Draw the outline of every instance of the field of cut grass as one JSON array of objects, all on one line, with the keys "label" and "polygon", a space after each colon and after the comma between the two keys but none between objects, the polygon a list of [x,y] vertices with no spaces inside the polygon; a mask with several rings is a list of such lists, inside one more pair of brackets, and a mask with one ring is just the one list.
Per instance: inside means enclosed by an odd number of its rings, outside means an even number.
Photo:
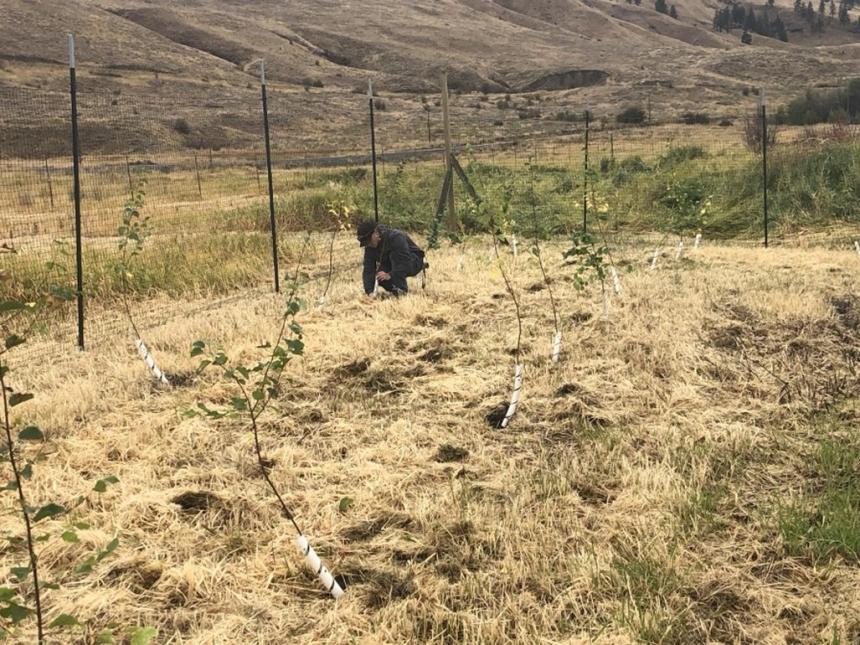
[{"label": "field of cut grass", "polygon": [[[248,363],[261,355],[260,341],[274,340],[282,300],[261,294],[194,314],[143,331],[159,363],[179,386],[156,386],[129,342],[77,354],[56,363],[14,368],[15,386],[32,388],[37,398],[14,409],[15,420],[42,426],[50,448],[28,485],[33,504],[90,489],[94,480],[112,473],[120,482],[78,512],[91,524],[76,543],[51,542],[39,555],[46,579],[59,575],[73,558],[120,538],[117,550],[76,582],[45,594],[49,619],[65,611],[90,624],[59,640],[91,643],[104,627],[155,626],[157,643],[406,642],[451,643],[855,643],[860,637],[860,342],[860,258],[852,251],[705,246],[678,259],[668,248],[651,272],[648,247],[632,243],[613,249],[615,260],[630,267],[604,315],[600,288],[576,291],[555,242],[543,251],[561,313],[563,343],[560,363],[549,361],[553,328],[549,297],[534,258],[502,252],[524,310],[524,389],[520,408],[507,430],[490,426],[511,393],[516,318],[486,237],[469,241],[463,267],[455,247],[430,253],[430,285],[402,300],[375,302],[360,297],[358,252],[352,245],[356,272],[338,276],[325,306],[317,306],[318,281],[303,288],[306,356],[288,367],[280,399],[262,421],[262,443],[271,476],[322,559],[347,587],[337,603],[321,589],[294,546],[294,535],[259,473],[248,428],[238,420],[187,419],[182,412],[199,404],[223,405],[237,394],[213,372],[195,376],[190,344],[199,338]],[[0,531],[21,534],[12,496],[5,495]],[[0,570],[20,564],[21,545],[0,550]],[[33,642],[32,622],[11,641]],[[158,295],[146,307],[174,307],[175,302]]]}]

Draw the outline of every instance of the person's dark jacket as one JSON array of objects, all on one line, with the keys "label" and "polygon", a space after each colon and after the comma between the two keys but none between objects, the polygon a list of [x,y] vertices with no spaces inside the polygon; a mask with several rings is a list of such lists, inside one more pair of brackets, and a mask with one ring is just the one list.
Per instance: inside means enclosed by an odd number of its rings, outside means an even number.
[{"label": "person's dark jacket", "polygon": [[376,271],[383,271],[390,274],[395,284],[405,279],[419,274],[424,267],[424,252],[404,232],[381,225],[378,228],[381,238],[377,247],[373,248],[369,246],[365,247],[363,271],[363,284],[365,293],[369,294],[374,291]]}]

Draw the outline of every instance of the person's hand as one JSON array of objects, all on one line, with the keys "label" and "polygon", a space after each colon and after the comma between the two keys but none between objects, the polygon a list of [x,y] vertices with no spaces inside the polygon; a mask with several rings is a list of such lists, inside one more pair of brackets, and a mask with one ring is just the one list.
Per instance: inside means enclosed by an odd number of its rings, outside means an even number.
[{"label": "person's hand", "polygon": [[381,282],[389,281],[391,278],[390,274],[383,271],[379,271],[376,275],[376,279]]}]

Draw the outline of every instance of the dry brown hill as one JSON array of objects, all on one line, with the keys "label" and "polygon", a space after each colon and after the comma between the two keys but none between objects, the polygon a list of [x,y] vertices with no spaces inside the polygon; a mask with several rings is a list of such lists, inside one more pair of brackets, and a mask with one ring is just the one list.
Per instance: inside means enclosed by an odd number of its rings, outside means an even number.
[{"label": "dry brown hill", "polygon": [[[740,31],[721,35],[710,27],[717,3],[710,0],[677,0],[678,21],[655,11],[652,3],[602,0],[384,0],[345,1],[327,0],[199,0],[177,3],[166,0],[7,0],[0,28],[0,87],[35,87],[52,92],[65,92],[66,32],[77,34],[82,92],[113,94],[120,105],[163,121],[188,116],[193,133],[180,137],[142,125],[150,134],[139,138],[138,147],[171,135],[179,145],[243,145],[259,126],[253,118],[258,59],[265,58],[277,95],[274,108],[290,127],[295,145],[342,147],[363,141],[363,106],[356,93],[371,77],[388,102],[386,136],[388,145],[427,142],[421,96],[436,93],[442,70],[448,70],[454,98],[455,121],[460,127],[509,134],[512,129],[553,131],[567,126],[556,118],[566,111],[581,112],[587,103],[608,119],[623,106],[651,99],[656,118],[670,118],[685,110],[705,111],[715,116],[733,115],[752,107],[754,99],[741,96],[744,87],[762,85],[779,101],[812,84],[832,84],[856,72],[860,35],[833,25],[822,36],[793,32],[789,44],[756,35],[751,47],[740,44]],[[515,95],[505,111],[495,105],[504,93]],[[790,4],[771,9],[790,19]],[[537,104],[525,118],[516,111]],[[7,110],[20,110],[11,98]],[[245,107],[224,107],[232,101]]]}]

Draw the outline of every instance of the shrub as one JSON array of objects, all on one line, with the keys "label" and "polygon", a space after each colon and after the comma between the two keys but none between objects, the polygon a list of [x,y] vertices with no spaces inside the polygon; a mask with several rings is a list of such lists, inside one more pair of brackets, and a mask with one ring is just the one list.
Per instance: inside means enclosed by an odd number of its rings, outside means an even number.
[{"label": "shrub", "polygon": [[173,129],[178,133],[183,135],[187,135],[191,133],[191,128],[189,124],[186,119],[182,118],[177,118],[173,123]]},{"label": "shrub", "polygon": [[732,121],[728,119],[724,119],[719,122],[719,126],[722,127],[729,127],[733,125]]},{"label": "shrub", "polygon": [[530,119],[536,119],[541,117],[541,113],[539,109],[533,108],[531,109],[522,109],[518,110],[518,115],[519,119],[523,120]]},{"label": "shrub", "polygon": [[657,199],[657,203],[664,208],[669,216],[669,231],[679,234],[701,229],[704,225],[710,209],[710,200],[711,196],[708,191],[709,187],[704,180],[696,176],[679,179],[672,176],[662,189]]},{"label": "shrub", "polygon": [[[746,116],[744,123],[743,140],[746,147],[751,151],[756,152],[761,152],[763,137],[762,119],[758,116]],[[777,142],[777,138],[778,128],[773,124],[767,131],[767,143],[768,147],[774,146]]]},{"label": "shrub", "polygon": [[616,120],[618,123],[629,124],[641,124],[646,121],[647,115],[644,109],[640,106],[632,106],[625,109],[616,116]]},{"label": "shrub", "polygon": [[687,125],[695,125],[699,124],[706,125],[710,123],[710,119],[707,113],[695,112],[686,112],[681,115],[682,122]]},{"label": "shrub", "polygon": [[855,119],[860,113],[860,79],[853,79],[843,88],[827,91],[821,91],[807,90],[803,95],[792,100],[780,115],[788,125],[806,125],[833,121],[847,116],[848,120]]},{"label": "shrub", "polygon": [[579,120],[579,116],[576,112],[566,110],[558,112],[553,116],[554,120],[568,122],[575,122]]},{"label": "shrub", "polygon": [[310,77],[306,77],[301,80],[302,86],[306,89],[313,87],[320,88],[324,87],[323,81],[317,78]]},{"label": "shrub", "polygon": [[628,157],[622,160],[618,165],[619,169],[623,170],[630,173],[644,172],[648,170],[648,166],[647,165],[640,156],[636,155],[637,156]]},{"label": "shrub", "polygon": [[700,146],[682,146],[671,148],[658,159],[658,166],[662,168],[669,166],[677,165],[688,161],[707,157],[706,151]]}]

